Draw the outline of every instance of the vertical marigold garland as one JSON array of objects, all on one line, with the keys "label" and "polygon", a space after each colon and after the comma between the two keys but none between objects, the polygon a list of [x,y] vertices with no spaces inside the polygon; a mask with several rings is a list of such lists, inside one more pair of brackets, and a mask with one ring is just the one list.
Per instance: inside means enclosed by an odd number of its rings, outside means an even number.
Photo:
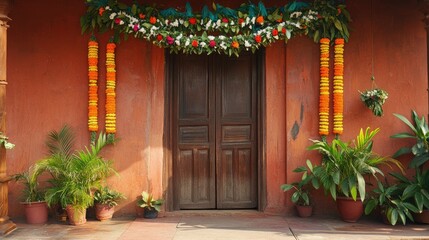
[{"label": "vertical marigold garland", "polygon": [[98,132],[98,43],[93,35],[88,43],[88,73],[89,85],[88,116],[88,129],[91,134],[91,144],[95,141],[97,130]]},{"label": "vertical marigold garland", "polygon": [[107,43],[106,58],[106,112],[105,127],[108,138],[109,141],[113,141],[116,131],[116,95],[115,91],[116,85],[116,71],[115,56],[115,52],[116,44],[112,42]]},{"label": "vertical marigold garland", "polygon": [[334,107],[333,116],[333,134],[343,134],[343,118],[344,96],[344,90],[343,88],[344,84],[343,79],[344,81],[344,39],[340,38],[335,39],[334,52],[334,69],[333,92],[333,109]]},{"label": "vertical marigold garland", "polygon": [[319,107],[319,134],[322,136],[327,136],[329,133],[329,106],[330,98],[329,93],[330,95],[329,71],[329,57],[330,49],[329,45],[330,41],[328,38],[321,38],[320,41],[320,84]]}]

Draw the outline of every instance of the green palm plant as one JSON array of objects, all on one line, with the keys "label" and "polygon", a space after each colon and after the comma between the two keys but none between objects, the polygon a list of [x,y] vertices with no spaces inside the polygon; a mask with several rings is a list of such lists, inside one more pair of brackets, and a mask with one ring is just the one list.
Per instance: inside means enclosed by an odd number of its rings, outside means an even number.
[{"label": "green palm plant", "polygon": [[39,184],[38,179],[39,173],[36,172],[34,166],[30,166],[28,170],[24,172],[14,175],[13,177],[15,180],[24,184],[24,188],[22,192],[22,198],[24,203],[38,202],[45,201],[45,194],[44,190],[39,187]]},{"label": "green palm plant", "polygon": [[95,188],[101,188],[101,182],[114,171],[112,167],[112,162],[104,160],[99,154],[102,149],[107,145],[106,135],[101,133],[98,138],[95,144],[83,150],[73,151],[74,137],[69,126],[65,126],[59,132],[53,131],[49,134],[47,144],[49,150],[50,156],[36,163],[36,171],[46,171],[50,173],[52,177],[49,181],[51,185],[47,190],[45,195],[48,205],[60,204],[64,208],[68,205],[72,205],[77,209],[84,209],[92,205],[94,201],[92,194]]},{"label": "green palm plant", "polygon": [[393,164],[397,166],[402,170],[402,166],[400,162],[391,158],[379,156],[372,151],[373,145],[373,139],[380,129],[378,128],[371,131],[369,126],[364,132],[362,128],[355,140],[351,143],[345,142],[339,139],[334,139],[331,144],[326,141],[312,140],[313,144],[307,149],[319,151],[323,155],[322,164],[314,168],[314,174],[319,180],[325,191],[330,193],[335,201],[338,194],[348,197],[352,197],[354,201],[359,197],[361,201],[364,201],[366,193],[365,187],[366,183],[364,176],[369,175],[376,177],[378,173],[383,176],[383,172],[377,166],[384,164],[390,166]]}]

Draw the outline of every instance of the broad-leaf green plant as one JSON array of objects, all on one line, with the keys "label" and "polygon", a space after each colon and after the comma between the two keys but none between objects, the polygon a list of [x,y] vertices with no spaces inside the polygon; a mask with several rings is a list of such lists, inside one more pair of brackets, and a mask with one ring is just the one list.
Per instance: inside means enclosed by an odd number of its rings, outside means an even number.
[{"label": "broad-leaf green plant", "polygon": [[412,160],[409,165],[410,168],[416,168],[421,166],[426,163],[429,159],[429,130],[428,125],[424,117],[419,118],[418,114],[413,110],[412,111],[411,118],[413,122],[412,124],[407,118],[402,115],[398,114],[393,114],[398,118],[410,128],[411,132],[404,132],[393,135],[391,138],[405,138],[414,139],[415,141],[414,145],[410,146],[406,146],[399,149],[393,156],[394,158],[402,155],[412,153],[414,156]]},{"label": "broad-leaf green plant", "polygon": [[397,166],[402,170],[402,166],[400,162],[394,159],[377,155],[373,151],[373,139],[380,129],[378,128],[372,130],[368,127],[365,131],[361,129],[354,142],[345,142],[339,139],[335,139],[330,143],[324,140],[312,140],[313,144],[307,149],[319,151],[322,155],[322,164],[314,168],[314,173],[319,180],[325,191],[325,193],[329,192],[335,201],[338,194],[352,198],[356,201],[359,197],[360,201],[364,201],[366,193],[366,182],[364,176],[369,175],[377,177],[377,174],[384,175],[378,166],[384,164],[390,166],[393,164]]},{"label": "broad-leaf green plant", "polygon": [[113,207],[118,205],[118,201],[122,200],[127,198],[121,193],[111,189],[109,187],[105,186],[100,189],[96,190],[94,194],[94,199],[95,203],[104,204],[108,205],[109,207]]},{"label": "broad-leaf green plant", "polygon": [[419,212],[421,212],[425,209],[429,209],[429,170],[423,170],[416,168],[415,174],[412,179],[407,179],[404,175],[397,173],[392,173],[390,174],[399,181],[398,186],[402,190],[404,199],[406,199],[412,204],[416,206]]},{"label": "broad-leaf green plant", "polygon": [[152,210],[155,209],[158,213],[161,209],[161,205],[163,204],[163,200],[161,199],[155,199],[152,194],[149,193],[145,191],[143,191],[141,195],[141,199],[138,200],[137,203],[138,206],[144,209]]},{"label": "broad-leaf green plant", "polygon": [[365,209],[365,214],[369,214],[378,207],[380,210],[381,214],[386,216],[388,220],[391,225],[396,225],[399,219],[405,226],[407,219],[414,221],[411,212],[418,212],[418,208],[414,205],[408,202],[407,200],[409,197],[407,192],[404,192],[402,188],[396,184],[391,186],[386,186],[379,182],[378,181],[377,186],[372,192],[372,196],[366,204]]},{"label": "broad-leaf green plant", "polygon": [[310,160],[306,161],[307,166],[302,166],[297,168],[293,170],[293,172],[302,173],[301,181],[294,182],[290,184],[285,184],[281,185],[281,189],[285,192],[294,189],[294,193],[291,196],[291,201],[297,205],[306,206],[311,206],[311,201],[308,184],[311,184],[315,189],[319,189],[319,183],[317,179],[313,173],[313,166]]}]

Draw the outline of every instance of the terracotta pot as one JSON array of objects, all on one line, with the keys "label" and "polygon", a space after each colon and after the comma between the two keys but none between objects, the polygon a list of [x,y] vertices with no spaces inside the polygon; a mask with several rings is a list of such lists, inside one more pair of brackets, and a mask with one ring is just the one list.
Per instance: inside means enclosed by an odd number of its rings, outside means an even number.
[{"label": "terracotta pot", "polygon": [[429,224],[429,210],[423,210],[422,213],[414,213],[412,214],[414,219],[416,223],[420,223]]},{"label": "terracotta pot", "polygon": [[156,210],[152,208],[153,209],[149,209],[145,208],[144,210],[144,214],[143,216],[144,218],[153,219],[158,217],[158,211],[156,211]]},{"label": "terracotta pot", "polygon": [[97,219],[101,221],[103,221],[110,220],[113,216],[115,209],[115,207],[113,206],[111,207],[107,204],[101,204],[97,203],[95,206],[95,214]]},{"label": "terracotta pot", "polygon": [[20,204],[24,205],[25,210],[26,222],[29,224],[43,224],[47,222],[48,220],[48,210],[46,202],[32,202],[26,203],[28,202],[23,202]]},{"label": "terracotta pot", "polygon": [[352,223],[357,222],[362,215],[363,213],[363,205],[362,201],[359,200],[355,201],[351,198],[345,197],[337,197],[336,204],[337,202],[337,208],[339,212],[340,216],[341,219],[346,222],[350,222]]},{"label": "terracotta pot", "polygon": [[68,221],[69,219],[69,224],[74,225],[82,225],[82,224],[86,223],[86,209],[77,209],[75,208],[71,205],[67,205],[66,209],[67,213]]},{"label": "terracotta pot", "polygon": [[299,217],[310,217],[312,215],[313,207],[311,206],[305,206],[299,205],[295,205],[296,207],[297,212]]}]

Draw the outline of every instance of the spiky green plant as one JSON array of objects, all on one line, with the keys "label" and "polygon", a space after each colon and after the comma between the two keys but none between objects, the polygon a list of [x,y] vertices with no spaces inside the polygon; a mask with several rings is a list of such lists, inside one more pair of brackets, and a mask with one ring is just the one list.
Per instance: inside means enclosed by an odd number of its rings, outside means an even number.
[{"label": "spiky green plant", "polygon": [[104,160],[99,154],[102,149],[107,145],[106,135],[101,132],[95,144],[83,150],[73,151],[74,137],[69,126],[65,126],[59,132],[53,131],[49,134],[47,144],[49,150],[50,156],[36,163],[37,171],[48,171],[53,177],[48,181],[51,185],[46,192],[46,200],[49,206],[59,203],[64,209],[68,204],[72,205],[77,209],[83,209],[93,205],[94,200],[91,194],[94,190],[101,187],[101,182],[114,172],[111,161]]},{"label": "spiky green plant", "polygon": [[45,194],[44,189],[40,188],[39,185],[38,179],[39,173],[35,171],[35,170],[34,166],[30,166],[28,170],[24,172],[14,175],[13,177],[16,181],[21,182],[24,186],[24,188],[22,192],[22,201],[27,203],[45,201]]},{"label": "spiky green plant", "polygon": [[338,193],[347,197],[351,197],[355,200],[359,197],[362,202],[365,198],[365,186],[366,184],[364,176],[369,175],[376,177],[377,173],[383,176],[383,172],[377,167],[382,164],[390,166],[393,164],[397,166],[402,170],[402,166],[400,162],[391,158],[379,156],[372,151],[373,145],[373,138],[379,131],[379,127],[371,131],[368,127],[365,132],[361,129],[355,141],[351,143],[345,142],[339,139],[334,139],[331,144],[325,141],[313,140],[313,144],[307,149],[319,151],[323,155],[322,164],[314,168],[314,173],[319,180],[326,192],[329,192],[335,201]]}]

